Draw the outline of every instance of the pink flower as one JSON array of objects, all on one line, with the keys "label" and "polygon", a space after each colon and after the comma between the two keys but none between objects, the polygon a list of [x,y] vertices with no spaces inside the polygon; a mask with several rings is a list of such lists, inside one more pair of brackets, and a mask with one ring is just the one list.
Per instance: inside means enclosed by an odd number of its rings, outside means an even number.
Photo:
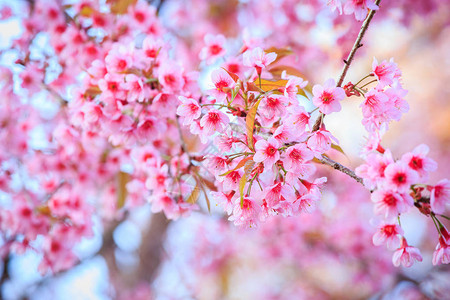
[{"label": "pink flower", "polygon": [[281,95],[271,95],[263,98],[259,107],[259,112],[263,115],[268,119],[270,119],[274,117],[282,117],[285,115],[287,102],[287,98]]},{"label": "pink flower", "polygon": [[386,104],[389,100],[387,96],[382,92],[380,92],[376,89],[372,89],[367,93],[365,94],[365,98],[363,103],[360,106],[362,107],[363,117],[368,118],[374,115],[379,115],[383,113],[386,109]]},{"label": "pink flower", "polygon": [[331,149],[331,145],[332,141],[338,142],[336,138],[332,136],[332,134],[328,131],[324,129],[320,129],[312,133],[307,142],[308,147],[315,153],[315,155],[324,153],[330,149]]},{"label": "pink flower", "polygon": [[211,172],[216,176],[223,173],[227,171],[227,165],[228,167],[227,159],[226,157],[217,155],[209,155],[204,158],[206,158],[205,162],[208,169]]},{"label": "pink flower", "polygon": [[22,72],[21,72],[19,76],[22,81],[21,86],[22,88],[27,89],[29,94],[31,94],[36,93],[40,91],[44,82],[44,74],[43,70],[33,63],[31,63],[26,66],[26,69]]},{"label": "pink flower", "polygon": [[273,134],[273,137],[278,140],[281,144],[286,143],[293,142],[291,141],[296,141],[301,142],[299,141],[305,141],[306,135],[304,135],[305,138],[301,139],[297,132],[295,132],[293,126],[287,125],[282,125],[277,128]]},{"label": "pink flower", "polygon": [[235,204],[234,202],[234,207],[232,215],[230,216],[228,220],[233,221],[235,225],[240,226],[256,226],[259,218],[259,214],[261,210],[260,205],[253,198],[245,196],[243,199],[243,204],[241,208],[240,198],[237,198]]},{"label": "pink flower", "polygon": [[197,101],[195,99],[183,97],[184,96],[179,96],[179,100],[181,101],[180,107],[179,105],[176,111],[178,115],[183,117],[183,125],[187,125],[191,123],[192,123],[192,121],[199,118],[201,114],[201,108]]},{"label": "pink flower", "polygon": [[283,160],[284,166],[286,169],[295,172],[300,169],[301,169],[302,165],[309,161],[313,159],[314,156],[311,150],[309,150],[305,144],[301,143],[302,144],[297,144],[288,148],[285,154],[285,156]]},{"label": "pink flower", "polygon": [[143,42],[142,48],[144,52],[145,56],[148,61],[152,61],[156,59],[158,56],[161,50],[164,46],[164,42],[163,41],[159,39],[155,39],[154,37],[146,37]]},{"label": "pink flower", "polygon": [[372,71],[379,83],[377,88],[382,88],[386,86],[387,85],[392,85],[394,81],[394,79],[398,71],[397,70],[397,65],[393,62],[393,58],[389,63],[385,60],[383,61],[379,64],[376,58],[374,58],[372,66]]},{"label": "pink flower", "polygon": [[398,160],[398,162],[391,164],[385,168],[385,183],[386,187],[394,191],[403,192],[407,192],[412,184],[417,183],[418,179],[417,173],[409,168],[404,162]]},{"label": "pink flower", "polygon": [[222,112],[218,110],[213,109],[209,111],[201,118],[200,123],[203,129],[203,133],[207,135],[210,135],[217,131],[221,133],[227,124],[228,124],[229,120],[228,116]]},{"label": "pink flower", "polygon": [[225,103],[225,101],[228,95],[230,95],[230,91],[234,88],[235,84],[236,84],[232,78],[225,70],[221,69],[218,69],[213,71],[211,75],[213,83],[215,87],[216,88],[208,90],[209,95],[210,95],[215,98],[217,102],[221,103]]},{"label": "pink flower", "polygon": [[132,54],[131,50],[122,45],[114,47],[108,54],[105,58],[106,67],[109,72],[118,72],[116,73],[124,72],[132,66],[133,60]]},{"label": "pink flower", "polygon": [[364,181],[364,184],[367,188],[372,189],[376,186],[380,186],[384,181],[385,175],[385,171],[386,167],[394,162],[390,151],[388,150],[382,155],[370,153],[366,159],[366,163],[356,168],[355,171],[356,175],[362,177]]},{"label": "pink flower", "polygon": [[424,144],[418,146],[411,152],[406,153],[403,155],[401,160],[411,169],[417,172],[419,176],[422,181],[426,181],[428,177],[428,172],[436,171],[437,167],[437,163],[430,158],[426,157],[429,151],[429,147]]},{"label": "pink flower", "polygon": [[305,131],[307,126],[311,128],[311,118],[308,112],[307,113],[303,106],[291,106],[287,108],[288,113],[288,117],[285,121],[285,123],[288,123],[293,125],[293,126],[299,134],[301,134]]},{"label": "pink flower", "polygon": [[258,47],[251,50],[247,50],[243,55],[243,62],[245,66],[254,67],[256,70],[258,75],[261,75],[262,70],[264,69],[276,59],[277,55],[277,54],[273,52],[269,53],[265,53],[260,47]]},{"label": "pink flower", "polygon": [[345,97],[345,91],[341,88],[336,86],[334,79],[328,79],[323,86],[319,85],[315,85],[313,88],[313,94],[314,96],[312,100],[314,104],[319,108],[320,112],[325,114],[329,114],[333,112],[337,112],[341,110],[341,106],[339,101],[343,100]]},{"label": "pink flower", "polygon": [[349,0],[345,3],[344,8],[344,13],[348,15],[354,13],[355,15],[355,19],[359,21],[361,21],[365,19],[367,15],[367,10],[369,9],[374,10],[378,10],[378,6],[375,4],[373,0]]},{"label": "pink flower", "polygon": [[387,244],[388,249],[394,249],[400,246],[400,236],[398,235],[403,235],[404,233],[402,228],[397,224],[392,224],[386,223],[379,226],[378,231],[374,234],[373,239],[373,244],[377,246],[378,246],[384,243],[388,243]]},{"label": "pink flower", "polygon": [[405,113],[409,111],[409,104],[404,98],[408,92],[400,87],[392,87],[394,88],[389,88],[385,90],[385,93],[388,97],[391,104],[391,107],[388,112],[387,112],[390,118],[390,119],[398,121],[400,120],[402,113]]},{"label": "pink flower", "polygon": [[226,194],[222,192],[211,192],[211,195],[213,199],[215,199],[219,206],[221,206],[228,215],[232,214],[233,208],[233,204],[232,199],[236,192],[232,191],[227,194]]},{"label": "pink flower", "polygon": [[286,71],[282,71],[282,79],[287,79],[288,81],[286,84],[284,91],[284,96],[295,102],[297,101],[298,86],[302,89],[307,86],[308,82],[309,81],[304,81],[302,78],[295,76],[286,75]]},{"label": "pink flower", "polygon": [[164,192],[158,192],[151,195],[148,200],[151,204],[151,210],[153,213],[157,213],[163,211],[167,218],[170,219],[177,219],[180,215],[180,211],[179,207],[173,198],[168,195]]},{"label": "pink flower", "polygon": [[440,214],[444,213],[446,205],[449,202],[450,198],[450,181],[447,179],[443,179],[438,182],[431,190],[430,203],[433,212]]},{"label": "pink flower", "polygon": [[127,101],[130,102],[136,102],[134,101],[143,102],[149,99],[151,94],[150,87],[144,83],[145,78],[136,76],[135,74],[127,74],[125,77],[125,81],[122,85],[123,89],[128,91]]},{"label": "pink flower", "polygon": [[103,78],[98,81],[98,85],[100,89],[102,92],[102,98],[112,97],[115,99],[122,99],[120,100],[126,99],[126,91],[123,89],[124,75],[109,73],[107,73],[104,78]]},{"label": "pink flower", "polygon": [[420,262],[423,260],[420,252],[417,248],[410,246],[409,247],[406,240],[403,236],[401,240],[401,245],[399,249],[398,249],[394,252],[392,261],[393,261],[394,266],[398,267],[401,264],[406,267],[409,267],[413,265],[415,259],[416,260]]},{"label": "pink flower", "polygon": [[158,73],[159,73],[158,78],[159,81],[162,85],[165,91],[172,93],[179,91],[184,85],[184,80],[182,74],[182,69],[176,63],[171,62],[165,64],[159,68]]},{"label": "pink flower", "polygon": [[341,15],[342,13],[342,5],[341,0],[328,0],[327,3],[327,4],[330,8],[332,12],[333,12],[337,9]]},{"label": "pink flower", "polygon": [[265,199],[269,208],[273,209],[277,209],[281,207],[282,203],[280,202],[285,201],[291,203],[295,201],[295,195],[293,187],[288,184],[283,184],[279,182],[274,185],[266,188],[264,192],[265,192]]},{"label": "pink flower", "polygon": [[371,194],[371,199],[375,204],[374,209],[374,213],[378,215],[384,215],[385,219],[391,220],[397,217],[399,213],[407,211],[408,207],[413,205],[413,200],[411,196],[407,194],[402,194],[398,193],[388,190],[378,189]]},{"label": "pink flower", "polygon": [[442,236],[439,237],[439,242],[433,254],[433,258],[432,261],[433,265],[446,264],[450,264],[450,245],[446,242]]},{"label": "pink flower", "polygon": [[238,169],[240,170],[236,170],[229,173],[223,178],[223,190],[226,191],[238,190],[240,180],[244,172],[242,169]]},{"label": "pink flower", "polygon": [[225,50],[224,45],[226,42],[226,38],[221,34],[215,36],[211,34],[207,34],[204,38],[205,45],[201,50],[199,54],[199,58],[202,60],[206,60],[207,64],[213,63],[216,59],[221,57],[225,55]]},{"label": "pink flower", "polygon": [[278,149],[280,145],[278,141],[274,138],[269,138],[269,140],[267,141],[263,139],[257,141],[255,145],[256,153],[253,158],[256,163],[263,162],[266,169],[272,168],[273,164],[279,160],[280,156]]}]

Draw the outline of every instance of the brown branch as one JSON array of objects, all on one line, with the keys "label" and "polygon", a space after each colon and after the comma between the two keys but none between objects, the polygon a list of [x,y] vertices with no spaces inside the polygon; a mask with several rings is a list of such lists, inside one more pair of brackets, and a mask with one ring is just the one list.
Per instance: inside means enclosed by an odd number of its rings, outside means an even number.
[{"label": "brown branch", "polygon": [[[344,61],[344,66],[336,86],[341,87],[344,81],[346,75],[351,64],[358,49],[364,45],[361,42],[365,34],[368,29],[369,25],[375,14],[377,10],[371,10],[362,25],[360,31],[354,44],[348,56]],[[312,132],[319,130],[325,116],[323,113],[321,113],[315,123],[313,127]],[[376,0],[375,3],[378,7],[381,0]]]},{"label": "brown branch", "polygon": [[361,184],[364,185],[363,180],[362,178],[358,176],[350,169],[333,160],[326,156],[322,156],[322,158],[318,160],[323,164],[327,165],[347,175],[354,179]]},{"label": "brown branch", "polygon": [[3,269],[0,278],[0,300],[4,299],[3,290],[4,284],[10,277],[9,270],[9,266],[11,259],[11,254],[8,254],[3,261]]}]

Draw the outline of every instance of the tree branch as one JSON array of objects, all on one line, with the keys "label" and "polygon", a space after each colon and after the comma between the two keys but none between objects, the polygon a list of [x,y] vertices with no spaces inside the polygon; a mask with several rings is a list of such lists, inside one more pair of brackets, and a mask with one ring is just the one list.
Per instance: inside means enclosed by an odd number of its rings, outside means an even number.
[{"label": "tree branch", "polygon": [[323,164],[327,165],[347,175],[354,179],[361,184],[364,185],[363,180],[362,178],[358,176],[350,169],[333,160],[326,156],[322,156],[322,158],[318,160]]},{"label": "tree branch", "polygon": [[[369,14],[363,23],[361,27],[360,31],[350,52],[348,56],[344,61],[344,66],[336,86],[341,87],[344,81],[346,75],[351,64],[358,49],[364,45],[361,42],[368,28],[370,23],[374,16],[377,10],[370,10]],[[325,114],[321,113],[315,123],[313,127],[313,132],[319,130],[320,126],[323,121],[324,115]],[[378,7],[381,0],[376,0],[375,3]]]}]

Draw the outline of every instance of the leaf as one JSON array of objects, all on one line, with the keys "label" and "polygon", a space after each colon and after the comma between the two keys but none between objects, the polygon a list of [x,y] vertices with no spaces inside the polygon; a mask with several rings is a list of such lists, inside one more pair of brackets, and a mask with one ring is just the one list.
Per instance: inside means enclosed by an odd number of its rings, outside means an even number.
[{"label": "leaf", "polygon": [[261,97],[251,108],[248,113],[246,117],[247,140],[248,146],[250,149],[254,151],[253,138],[253,132],[255,119],[258,107],[262,99]]},{"label": "leaf", "polygon": [[88,5],[84,5],[86,6],[83,6],[80,12],[80,15],[86,17],[87,17],[91,16],[94,12],[95,10],[91,7]]},{"label": "leaf", "polygon": [[245,185],[247,182],[247,176],[249,176],[253,167],[255,164],[256,163],[252,160],[250,160],[245,163],[243,176],[241,178],[239,183],[240,201],[241,209],[243,206],[243,198]]},{"label": "leaf", "polygon": [[232,78],[235,82],[236,82],[240,79],[238,75],[229,71],[226,69],[222,67],[222,69],[226,71]]},{"label": "leaf", "polygon": [[243,193],[245,186],[245,185],[247,181],[247,177],[245,173],[244,173],[239,182],[240,201],[241,209],[243,206]]},{"label": "leaf", "polygon": [[271,63],[273,64],[277,62],[283,58],[294,53],[290,48],[284,48],[270,47],[270,48],[263,50],[267,53],[269,53],[273,52],[277,54],[277,57],[274,62]]},{"label": "leaf", "polygon": [[51,211],[48,205],[43,205],[36,207],[36,211],[42,214],[47,216],[51,216]]},{"label": "leaf", "polygon": [[191,193],[187,199],[186,202],[190,204],[195,204],[198,200],[200,192],[199,184],[197,181],[197,185],[196,185]]},{"label": "leaf", "polygon": [[205,186],[210,190],[213,191],[217,191],[217,188],[212,181],[210,181],[204,178],[201,178],[201,183]]},{"label": "leaf", "polygon": [[208,210],[210,213],[210,201],[208,197],[206,189],[204,188],[204,184],[205,180],[200,176],[198,174],[194,174],[194,179],[196,180],[197,184],[196,188],[197,187],[201,187],[199,188],[203,191]]},{"label": "leaf", "polygon": [[207,204],[208,212],[211,212],[210,207],[210,201],[207,195],[207,192],[204,190],[203,189],[205,198]]},{"label": "leaf", "polygon": [[261,84],[260,86],[259,79],[256,79],[253,83],[258,87],[259,87],[265,92],[272,90],[284,89],[288,81],[283,79],[278,80],[274,81],[263,79],[261,79]]},{"label": "leaf", "polygon": [[118,180],[117,199],[117,208],[121,208],[125,205],[125,201],[127,196],[127,192],[126,185],[128,182],[130,178],[129,174],[128,174],[124,172],[120,171],[117,176],[118,176]]},{"label": "leaf", "polygon": [[107,0],[107,4],[108,2],[111,6],[111,12],[115,14],[123,14],[127,12],[129,6],[131,5],[135,5],[137,1],[138,0]]},{"label": "leaf", "polygon": [[331,148],[341,153],[345,156],[347,156],[343,150],[339,145],[332,143],[331,146]]},{"label": "leaf", "polygon": [[253,154],[252,156],[247,157],[243,159],[238,163],[236,167],[231,170],[228,171],[224,173],[219,175],[220,176],[225,176],[234,171],[240,168],[245,165],[245,163],[249,160],[253,158]]},{"label": "leaf", "polygon": [[253,82],[247,82],[247,90],[250,91],[259,92],[263,92],[262,89],[261,89]]},{"label": "leaf", "polygon": [[314,157],[312,160],[313,162],[321,164],[322,163],[318,158]]},{"label": "leaf", "polygon": [[281,75],[283,71],[287,71],[285,72],[289,75],[293,75],[305,79],[306,77],[305,75],[295,68],[290,66],[280,65],[282,66],[277,66],[270,69],[267,71],[269,72],[275,77],[281,78]]}]

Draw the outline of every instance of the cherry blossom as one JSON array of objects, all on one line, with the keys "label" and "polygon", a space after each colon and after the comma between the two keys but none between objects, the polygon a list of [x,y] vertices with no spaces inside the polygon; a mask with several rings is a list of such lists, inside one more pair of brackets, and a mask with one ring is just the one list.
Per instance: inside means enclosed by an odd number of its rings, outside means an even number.
[{"label": "cherry blossom", "polygon": [[213,71],[211,75],[213,83],[215,87],[215,88],[208,91],[211,96],[214,97],[215,100],[220,103],[224,103],[227,98],[227,96],[231,94],[230,92],[234,87],[235,83],[233,79],[231,77],[226,71],[222,69],[218,69],[218,70]]},{"label": "cherry blossom", "polygon": [[252,158],[256,162],[262,162],[266,169],[270,169],[280,158],[280,154],[278,150],[280,144],[275,138],[271,138],[267,141],[263,139],[256,142],[255,146],[256,152],[255,156]]},{"label": "cherry blossom", "polygon": [[251,50],[247,50],[243,55],[243,59],[244,65],[250,67],[254,67],[256,70],[258,75],[261,75],[262,70],[264,69],[273,62],[274,62],[277,56],[277,54],[272,52],[270,53],[265,53],[262,48],[258,47],[255,48]]},{"label": "cherry blossom", "polygon": [[204,38],[205,46],[201,50],[199,54],[199,58],[202,60],[206,60],[209,63],[213,63],[216,59],[221,57],[225,55],[226,52],[225,47],[226,40],[225,36],[224,36],[220,34],[215,36],[210,34],[206,34]]},{"label": "cherry blossom", "polygon": [[335,81],[332,79],[328,79],[323,86],[319,85],[315,85],[313,88],[313,96],[314,94],[313,101],[314,105],[318,106],[320,111],[325,114],[329,114],[333,112],[339,112],[341,109],[340,101],[345,98],[345,93],[343,89],[339,87],[336,87]]},{"label": "cherry blossom", "polygon": [[378,10],[378,6],[375,4],[373,0],[348,0],[345,4],[343,10],[345,14],[353,14],[354,12],[356,20],[360,21],[364,20],[367,15],[367,10],[369,9],[374,10]]},{"label": "cherry blossom", "polygon": [[181,101],[181,105],[177,107],[177,113],[178,115],[183,117],[183,125],[186,125],[191,123],[194,119],[198,119],[200,117],[201,113],[201,108],[196,100],[191,98],[187,98],[180,95],[179,100]]},{"label": "cherry blossom", "polygon": [[420,262],[423,260],[419,249],[416,248],[408,245],[406,239],[402,237],[401,242],[401,246],[394,252],[392,260],[394,265],[398,267],[401,263],[404,267],[411,267],[415,260]]},{"label": "cherry blossom", "polygon": [[396,218],[398,214],[407,211],[409,207],[413,205],[413,199],[407,194],[402,194],[394,192],[390,190],[386,190],[378,189],[372,193],[371,199],[375,204],[374,208],[374,212],[379,215],[384,215],[384,217],[390,220]]},{"label": "cherry blossom", "polygon": [[432,210],[436,213],[444,213],[446,205],[449,203],[450,199],[450,181],[447,179],[441,179],[436,185],[432,187],[430,199],[430,202]]},{"label": "cherry blossom", "polygon": [[432,261],[433,265],[445,264],[449,264],[450,262],[450,245],[445,241],[443,237],[439,237],[439,242],[433,254],[433,258]]},{"label": "cherry blossom", "polygon": [[410,188],[411,184],[417,182],[418,178],[417,173],[408,168],[406,164],[400,161],[389,165],[385,168],[386,186],[395,191],[402,192],[406,192]]},{"label": "cherry blossom", "polygon": [[400,237],[404,234],[403,230],[399,225],[386,223],[378,227],[379,228],[377,232],[375,233],[373,237],[373,241],[374,245],[378,246],[386,242],[388,249],[394,250],[400,246]]},{"label": "cherry blossom", "polygon": [[406,153],[402,156],[401,160],[407,164],[409,168],[417,172],[420,180],[426,181],[428,177],[429,172],[434,172],[437,168],[437,163],[430,158],[426,157],[429,151],[429,147],[424,144],[418,146],[411,152]]},{"label": "cherry blossom", "polygon": [[212,109],[212,110],[208,111],[200,120],[200,124],[203,128],[204,132],[204,134],[208,135],[212,134],[216,131],[220,131],[219,132],[223,131],[229,120],[228,116],[222,112],[221,111]]}]

